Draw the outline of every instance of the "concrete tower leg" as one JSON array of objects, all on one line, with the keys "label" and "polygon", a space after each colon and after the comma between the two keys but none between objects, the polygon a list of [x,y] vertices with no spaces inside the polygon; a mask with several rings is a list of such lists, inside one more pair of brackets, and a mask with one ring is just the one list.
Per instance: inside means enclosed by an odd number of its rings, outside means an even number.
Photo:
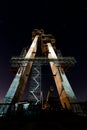
[{"label": "concrete tower leg", "polygon": [[[75,105],[77,103],[77,99],[73,91],[67,78],[64,72],[61,71],[61,68],[56,66],[55,62],[50,62],[51,69],[54,76],[55,83],[59,94],[60,99],[62,106],[65,110],[66,107],[68,110],[72,110],[76,112],[76,111],[81,112],[82,111],[80,106],[79,105]],[[48,57],[49,59],[54,58],[54,59],[58,59],[58,57],[57,57],[55,52],[51,44],[52,43],[47,43],[48,47],[48,52],[49,50]],[[74,103],[74,110],[73,107],[73,102]]]},{"label": "concrete tower leg", "polygon": [[[3,104],[8,104],[6,105],[2,105],[0,109],[0,114],[3,115],[1,114],[6,114],[10,106],[9,104],[11,104],[11,103],[20,101],[21,98],[25,87],[28,79],[28,76],[30,72],[32,65],[33,62],[31,61],[30,63],[29,61],[27,62],[23,61],[23,62],[18,70],[18,71],[15,76],[11,84],[9,89],[6,94],[3,100]],[[37,35],[36,35],[26,55],[24,58],[24,59],[29,58],[34,58],[37,50],[37,41],[39,36]]]}]

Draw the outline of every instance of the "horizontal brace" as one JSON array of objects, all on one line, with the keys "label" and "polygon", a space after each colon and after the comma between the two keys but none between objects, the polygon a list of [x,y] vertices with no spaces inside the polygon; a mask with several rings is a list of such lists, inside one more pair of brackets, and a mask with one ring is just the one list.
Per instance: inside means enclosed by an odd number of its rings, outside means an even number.
[{"label": "horizontal brace", "polygon": [[37,61],[42,62],[42,61],[47,62],[51,62],[51,61],[60,63],[64,63],[68,62],[66,63],[71,62],[69,63],[73,62],[71,63],[76,63],[76,61],[74,57],[58,57],[57,59],[51,58],[49,59],[45,57],[38,57],[32,58],[18,57],[13,57],[12,56],[11,61]]}]

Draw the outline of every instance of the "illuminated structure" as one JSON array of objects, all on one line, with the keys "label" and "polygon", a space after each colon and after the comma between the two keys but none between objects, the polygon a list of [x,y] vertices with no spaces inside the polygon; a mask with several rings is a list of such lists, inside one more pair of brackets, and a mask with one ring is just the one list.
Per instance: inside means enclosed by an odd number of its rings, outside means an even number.
[{"label": "illuminated structure", "polygon": [[[30,77],[29,86],[29,101],[33,101],[35,105],[42,102],[41,80],[41,65],[45,64],[49,64],[51,68],[53,76],[57,89],[62,107],[65,109],[72,110],[75,112],[80,112],[81,110],[80,106],[77,103],[77,99],[75,95],[65,74],[65,70],[66,72],[68,68],[72,67],[75,63],[76,62],[74,58],[75,57],[62,57],[62,56],[59,50],[57,51],[55,44],[55,40],[53,36],[50,34],[44,34],[44,32],[41,28],[41,30],[35,29],[32,33],[32,43],[30,47],[31,48],[24,49],[22,53],[19,57],[12,57],[12,60],[14,64],[16,63],[18,68],[17,72],[13,80],[7,93],[5,97],[4,96],[3,104],[0,109],[0,114],[5,113],[7,113],[9,106],[10,103],[16,103],[20,101],[22,97],[24,90],[28,81],[29,76]],[[3,105],[6,103],[8,105]],[[30,75],[31,72],[31,77]]]}]

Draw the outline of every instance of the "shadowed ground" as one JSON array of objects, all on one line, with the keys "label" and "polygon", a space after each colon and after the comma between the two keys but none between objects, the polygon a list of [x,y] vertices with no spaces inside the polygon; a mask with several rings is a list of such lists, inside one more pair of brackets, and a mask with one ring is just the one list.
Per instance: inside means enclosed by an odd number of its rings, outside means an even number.
[{"label": "shadowed ground", "polygon": [[76,115],[70,112],[64,111],[57,112],[55,111],[42,111],[38,114],[28,115],[23,115],[23,113],[18,114],[14,116],[15,115],[9,115],[11,116],[4,117],[0,119],[0,130],[5,130],[3,129],[10,130],[83,130],[87,129],[87,116]]}]

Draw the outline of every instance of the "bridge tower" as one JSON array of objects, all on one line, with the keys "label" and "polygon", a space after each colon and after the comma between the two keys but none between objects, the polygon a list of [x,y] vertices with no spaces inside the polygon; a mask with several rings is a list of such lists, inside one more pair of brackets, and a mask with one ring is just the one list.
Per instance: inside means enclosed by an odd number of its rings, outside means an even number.
[{"label": "bridge tower", "polygon": [[[13,80],[3,100],[3,104],[0,108],[0,114],[7,113],[9,109],[9,104],[16,103],[20,101],[23,95],[24,90],[29,78],[29,101],[33,101],[34,105],[35,104],[41,103],[42,99],[41,76],[41,65],[45,64],[49,64],[52,72],[54,81],[57,88],[58,93],[61,104],[63,109],[66,109],[71,110],[75,112],[81,112],[81,108],[74,93],[68,80],[66,76],[65,72],[74,65],[76,61],[74,57],[63,57],[61,54],[60,50],[57,50],[56,45],[56,41],[53,35],[51,34],[44,34],[44,30],[42,29],[34,29],[32,33],[32,42],[31,46],[24,49],[19,57],[11,57],[12,63],[17,65],[17,71]],[[6,104],[8,105],[5,105]]]}]

